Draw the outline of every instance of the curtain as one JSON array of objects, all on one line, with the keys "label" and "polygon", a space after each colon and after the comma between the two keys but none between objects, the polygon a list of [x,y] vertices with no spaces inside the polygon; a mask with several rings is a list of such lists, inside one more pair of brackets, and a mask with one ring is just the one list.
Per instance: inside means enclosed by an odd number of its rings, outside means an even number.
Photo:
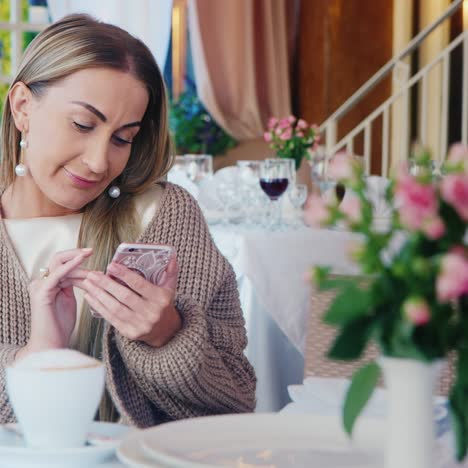
[{"label": "curtain", "polygon": [[48,0],[52,20],[55,21],[68,14],[75,13],[86,13],[98,19],[118,26],[142,40],[149,48],[153,54],[159,66],[163,70],[166,59],[171,30],[172,6],[172,0],[52,0]]},{"label": "curtain", "polygon": [[197,91],[202,102],[218,124],[239,141],[262,137],[269,116],[285,117],[291,113],[290,79],[290,35],[291,15],[295,14],[294,2],[286,0],[189,0],[189,32]]}]

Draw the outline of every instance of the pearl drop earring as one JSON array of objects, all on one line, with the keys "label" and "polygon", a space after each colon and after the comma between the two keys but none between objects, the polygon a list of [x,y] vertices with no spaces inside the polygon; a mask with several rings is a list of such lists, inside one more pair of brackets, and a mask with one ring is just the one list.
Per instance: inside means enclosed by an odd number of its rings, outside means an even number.
[{"label": "pearl drop earring", "polygon": [[118,186],[111,186],[108,191],[108,193],[110,197],[115,199],[119,197],[121,193],[121,192]]},{"label": "pearl drop earring", "polygon": [[28,172],[28,170],[25,164],[24,163],[24,158],[25,150],[28,146],[28,142],[24,139],[24,135],[22,135],[22,138],[20,142],[20,161],[18,165],[16,165],[15,170],[16,175],[20,177],[24,177]]}]

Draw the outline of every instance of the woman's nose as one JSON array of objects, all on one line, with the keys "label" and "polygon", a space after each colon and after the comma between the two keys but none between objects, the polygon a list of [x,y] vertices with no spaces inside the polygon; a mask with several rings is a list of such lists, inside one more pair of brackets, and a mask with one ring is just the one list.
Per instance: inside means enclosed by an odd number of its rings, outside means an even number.
[{"label": "woman's nose", "polygon": [[89,147],[86,151],[82,158],[83,163],[88,167],[90,171],[96,174],[102,174],[106,172],[108,168],[108,142],[98,142],[94,141]]}]

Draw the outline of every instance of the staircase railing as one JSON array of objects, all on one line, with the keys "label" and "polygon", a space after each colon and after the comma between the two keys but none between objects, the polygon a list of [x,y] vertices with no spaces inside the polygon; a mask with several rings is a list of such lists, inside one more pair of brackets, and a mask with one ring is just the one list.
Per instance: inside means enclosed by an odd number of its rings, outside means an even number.
[{"label": "staircase railing", "polygon": [[[418,141],[425,145],[427,138],[427,119],[428,74],[437,64],[442,63],[442,112],[440,146],[437,150],[439,161],[442,161],[447,149],[450,72],[450,54],[458,46],[463,46],[462,85],[462,95],[461,138],[463,142],[467,143],[468,135],[468,30],[462,33],[444,50],[434,59],[401,86],[400,90],[395,93],[345,136],[337,141],[338,122],[380,82],[392,72],[400,64],[402,60],[416,50],[430,33],[462,7],[463,0],[456,0],[450,6],[438,19],[428,26],[412,39],[406,48],[385,65],[334,112],[320,127],[320,131],[325,134],[325,145],[327,158],[339,151],[345,149],[352,153],[354,149],[354,139],[362,133],[364,137],[363,154],[366,173],[370,172],[372,144],[372,125],[378,117],[382,117],[382,174],[387,176],[389,168],[390,130],[390,115],[391,107],[400,99],[409,104],[410,89],[414,86],[421,84],[420,99],[420,119],[418,131]],[[408,135],[410,121],[408,112],[404,112],[399,122],[401,135]],[[408,154],[408,138],[400,138],[401,154]]]}]

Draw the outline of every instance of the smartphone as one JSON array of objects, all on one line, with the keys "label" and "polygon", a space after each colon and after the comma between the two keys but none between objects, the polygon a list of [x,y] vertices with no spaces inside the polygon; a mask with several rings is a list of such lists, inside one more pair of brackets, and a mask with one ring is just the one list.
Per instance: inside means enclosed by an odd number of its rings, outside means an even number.
[{"label": "smartphone", "polygon": [[[158,286],[161,282],[162,275],[166,269],[174,250],[171,246],[156,244],[130,243],[122,243],[117,248],[112,259],[112,261],[123,265],[136,272],[144,278],[154,284]],[[101,318],[101,315],[90,307],[91,314],[97,318]],[[129,287],[128,285],[119,279],[112,276],[112,278],[124,286]]]},{"label": "smartphone", "polygon": [[114,255],[112,261],[123,265],[139,274],[148,281],[159,286],[163,274],[166,269],[174,250],[171,246],[156,244],[130,243],[123,243],[118,246]]}]

